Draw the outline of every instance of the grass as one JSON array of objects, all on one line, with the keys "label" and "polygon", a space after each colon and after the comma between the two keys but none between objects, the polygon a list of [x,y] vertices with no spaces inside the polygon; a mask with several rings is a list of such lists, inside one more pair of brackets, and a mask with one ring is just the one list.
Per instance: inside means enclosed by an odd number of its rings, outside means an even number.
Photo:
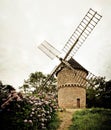
[{"label": "grass", "polygon": [[70,126],[69,130],[111,130],[111,109],[95,108],[91,108],[93,109],[87,109],[75,112],[72,119],[73,124]]}]

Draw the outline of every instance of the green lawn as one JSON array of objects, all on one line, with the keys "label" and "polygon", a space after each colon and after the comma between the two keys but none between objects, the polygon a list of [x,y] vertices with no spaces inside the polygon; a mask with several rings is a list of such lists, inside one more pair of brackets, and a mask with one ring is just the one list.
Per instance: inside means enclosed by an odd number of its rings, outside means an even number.
[{"label": "green lawn", "polygon": [[73,116],[72,122],[74,123],[70,126],[69,130],[111,130],[111,109],[94,108],[93,108],[91,109],[87,109],[75,112]]}]

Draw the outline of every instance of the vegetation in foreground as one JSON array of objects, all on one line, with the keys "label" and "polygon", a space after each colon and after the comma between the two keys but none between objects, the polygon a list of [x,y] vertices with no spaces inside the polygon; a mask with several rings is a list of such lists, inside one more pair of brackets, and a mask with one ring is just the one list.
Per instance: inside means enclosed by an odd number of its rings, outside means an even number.
[{"label": "vegetation in foreground", "polygon": [[111,109],[97,108],[91,108],[93,109],[88,109],[75,112],[73,117],[72,120],[73,124],[70,126],[69,130],[111,130]]},{"label": "vegetation in foreground", "polygon": [[[19,129],[26,130],[38,130],[42,129],[49,130],[56,130],[60,124],[60,120],[58,119],[57,112],[58,105],[57,102],[57,88],[55,84],[56,80],[55,78],[51,78],[50,85],[46,83],[46,87],[43,87],[43,85],[48,76],[45,75],[41,72],[30,73],[28,80],[24,80],[24,85],[19,88],[22,92],[17,93],[15,89],[12,86],[8,85],[3,85],[1,81],[0,84],[0,129],[5,130],[21,130]],[[86,90],[87,94],[87,107],[97,107],[110,108],[109,110],[107,109],[90,109],[75,113],[73,119],[73,124],[70,128],[70,130],[110,130],[111,128],[109,124],[111,123],[111,92],[111,80],[105,82],[105,78],[98,77],[97,79],[91,79],[90,82],[94,85],[92,86],[87,86]]]},{"label": "vegetation in foreground", "polygon": [[[25,93],[21,92],[16,92],[16,91],[12,86],[8,85],[3,85],[1,81],[0,84],[0,129],[3,130],[21,130],[19,129],[26,130],[56,130],[58,127],[60,122],[57,114],[57,110],[58,106],[57,101],[57,96],[55,90],[52,86],[43,88],[42,85],[42,79],[43,81],[45,77],[46,78],[41,72],[36,72],[38,73],[32,73],[30,77],[27,82],[23,85],[23,89]],[[34,88],[34,91],[27,91],[25,90],[30,89],[32,88]]]}]

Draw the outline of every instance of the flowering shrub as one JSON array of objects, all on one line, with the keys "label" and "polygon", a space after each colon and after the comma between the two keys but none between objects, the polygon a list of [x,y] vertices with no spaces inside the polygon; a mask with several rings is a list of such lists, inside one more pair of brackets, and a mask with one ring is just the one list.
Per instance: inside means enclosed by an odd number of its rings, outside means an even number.
[{"label": "flowering shrub", "polygon": [[[33,95],[27,96],[24,95],[20,93],[18,93],[14,90],[8,93],[4,92],[2,92],[0,94],[0,129],[3,130],[21,130],[19,129],[26,130],[43,130],[43,129],[47,130],[56,129],[57,125],[58,127],[58,122],[59,122],[56,114],[57,106],[57,99],[55,94],[50,93],[46,94],[40,93],[34,96]],[[56,125],[53,124],[56,123]]]},{"label": "flowering shrub", "polygon": [[32,106],[31,112],[28,120],[26,119],[23,121],[26,123],[29,121],[33,123],[34,126],[37,126],[38,129],[47,129],[49,126],[52,120],[52,119],[55,115],[55,114],[57,107],[57,102],[55,96],[50,93],[48,95],[44,95],[40,94],[37,96],[31,96],[26,98],[30,101],[29,102]]}]

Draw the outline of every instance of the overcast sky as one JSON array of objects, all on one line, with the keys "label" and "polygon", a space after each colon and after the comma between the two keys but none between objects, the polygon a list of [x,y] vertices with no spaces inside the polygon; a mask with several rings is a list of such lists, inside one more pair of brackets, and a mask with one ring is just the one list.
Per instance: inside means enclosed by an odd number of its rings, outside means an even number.
[{"label": "overcast sky", "polygon": [[101,20],[98,24],[85,42],[83,46],[79,49],[75,56],[76,60],[87,69],[93,73],[98,76],[106,76],[107,79],[111,79],[111,62],[110,58],[111,54],[111,39],[110,41],[111,33],[110,25],[111,23],[111,0],[0,0],[0,80],[5,84],[9,84],[17,87],[23,84],[24,79],[27,79],[30,73],[37,71],[40,71],[44,73],[50,73],[55,65],[54,61],[50,59],[37,48],[38,45],[45,40],[46,40],[59,50],[62,50],[65,44],[80,22],[89,9],[89,7],[93,9],[103,16]]}]

